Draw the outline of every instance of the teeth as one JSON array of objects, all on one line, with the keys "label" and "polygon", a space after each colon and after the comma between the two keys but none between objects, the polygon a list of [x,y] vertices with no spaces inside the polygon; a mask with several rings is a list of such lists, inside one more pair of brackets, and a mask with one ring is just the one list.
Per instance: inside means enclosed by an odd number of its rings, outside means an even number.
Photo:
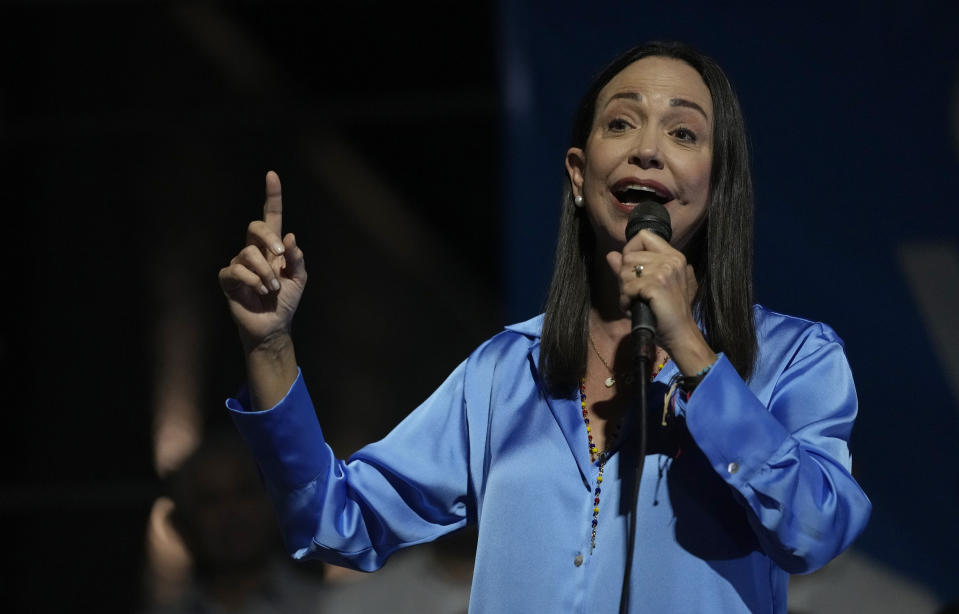
[{"label": "teeth", "polygon": [[648,186],[640,184],[629,184],[617,192],[621,195],[620,196],[631,201],[635,199],[640,198],[639,193],[655,197],[656,200],[664,202],[670,198],[667,195],[663,194]]}]

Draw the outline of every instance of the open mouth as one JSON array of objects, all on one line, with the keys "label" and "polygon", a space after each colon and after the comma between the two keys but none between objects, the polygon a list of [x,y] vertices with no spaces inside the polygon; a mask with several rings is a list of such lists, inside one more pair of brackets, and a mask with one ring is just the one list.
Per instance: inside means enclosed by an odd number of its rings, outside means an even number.
[{"label": "open mouth", "polygon": [[626,205],[634,205],[645,200],[652,200],[660,204],[664,204],[673,199],[672,195],[662,190],[659,190],[651,186],[637,183],[629,183],[624,185],[618,184],[612,189],[612,192],[619,202]]}]

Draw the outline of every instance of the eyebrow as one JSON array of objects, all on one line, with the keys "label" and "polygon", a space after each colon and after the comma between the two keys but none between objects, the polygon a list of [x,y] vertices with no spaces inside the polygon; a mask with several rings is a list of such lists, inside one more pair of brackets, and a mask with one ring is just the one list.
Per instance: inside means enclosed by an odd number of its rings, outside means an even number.
[{"label": "eyebrow", "polygon": [[[709,120],[708,115],[700,105],[690,100],[679,98],[672,98],[668,101],[671,107],[684,107],[693,109],[702,114],[705,119]],[[610,102],[616,99],[625,99],[639,102],[642,98],[642,95],[635,92],[622,92],[613,95],[607,102],[605,106],[608,106]]]}]

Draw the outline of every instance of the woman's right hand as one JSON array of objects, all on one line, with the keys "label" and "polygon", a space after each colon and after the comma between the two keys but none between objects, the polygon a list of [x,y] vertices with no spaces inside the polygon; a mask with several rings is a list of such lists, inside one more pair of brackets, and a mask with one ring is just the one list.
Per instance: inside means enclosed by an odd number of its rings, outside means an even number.
[{"label": "woman's right hand", "polygon": [[269,171],[266,176],[266,197],[263,210],[263,219],[251,222],[247,228],[246,246],[219,273],[220,286],[227,299],[231,314],[238,327],[243,346],[248,356],[258,350],[266,349],[275,344],[288,342],[292,319],[301,298],[307,278],[303,253],[297,245],[292,232],[282,238],[282,200],[280,179],[275,172]]}]

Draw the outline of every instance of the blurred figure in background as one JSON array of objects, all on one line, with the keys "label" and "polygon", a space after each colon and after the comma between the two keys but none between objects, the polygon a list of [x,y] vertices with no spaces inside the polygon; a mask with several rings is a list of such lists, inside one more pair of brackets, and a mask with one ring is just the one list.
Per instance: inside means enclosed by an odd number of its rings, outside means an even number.
[{"label": "blurred figure in background", "polygon": [[852,548],[841,554],[820,570],[808,575],[795,575],[791,577],[789,588],[789,614],[845,614],[849,612],[867,612],[871,614],[947,614],[950,610],[941,610],[939,601],[934,594],[920,583],[905,576],[864,553]]},{"label": "blurred figure in background", "polygon": [[169,516],[170,523],[181,538],[192,560],[191,581],[173,603],[152,605],[147,611],[151,614],[225,612],[246,614],[320,612],[322,587],[320,567],[297,569],[282,552],[272,508],[263,490],[256,466],[234,432],[217,430],[203,440],[198,447],[170,477],[168,484],[173,506]]},{"label": "blurred figure in background", "polygon": [[467,614],[475,550],[476,530],[464,530],[443,537],[433,542],[416,546],[393,554],[390,563],[375,573],[367,573],[333,565],[328,566],[326,575],[328,589],[323,599],[323,610],[327,612],[358,614]]}]

